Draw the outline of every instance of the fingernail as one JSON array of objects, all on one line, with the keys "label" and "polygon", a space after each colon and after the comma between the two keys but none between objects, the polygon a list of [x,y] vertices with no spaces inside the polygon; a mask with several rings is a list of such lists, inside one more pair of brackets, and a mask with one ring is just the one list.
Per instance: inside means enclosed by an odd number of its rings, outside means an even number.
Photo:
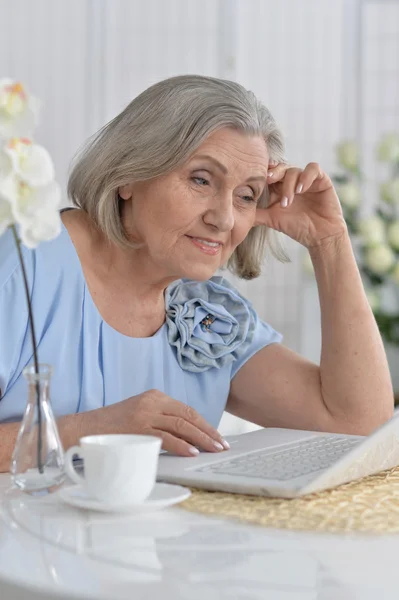
[{"label": "fingernail", "polygon": [[288,197],[283,197],[280,203],[281,205],[281,207],[286,208],[288,205],[288,201],[289,203]]},{"label": "fingernail", "polygon": [[226,450],[230,449],[230,445],[227,441],[223,439],[222,442],[222,444],[225,450],[226,448]]},{"label": "fingernail", "polygon": [[199,450],[195,447],[190,447],[189,450],[190,454],[191,454],[195,456],[197,456],[199,454]]},{"label": "fingernail", "polygon": [[299,194],[301,193],[303,188],[303,184],[299,184],[296,189],[296,193]]},{"label": "fingernail", "polygon": [[274,172],[270,171],[269,172],[268,170],[267,177],[271,178],[272,176],[273,178]]},{"label": "fingernail", "polygon": [[224,450],[223,445],[218,442],[214,441],[213,443],[214,447],[220,451]]}]

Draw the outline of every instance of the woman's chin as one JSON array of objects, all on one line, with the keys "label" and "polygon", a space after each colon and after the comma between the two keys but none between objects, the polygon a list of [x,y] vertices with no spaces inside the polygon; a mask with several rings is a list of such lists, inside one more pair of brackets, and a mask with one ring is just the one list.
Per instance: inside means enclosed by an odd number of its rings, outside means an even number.
[{"label": "woman's chin", "polygon": [[205,281],[211,278],[217,271],[220,267],[218,266],[212,269],[208,266],[202,265],[196,265],[195,267],[187,268],[183,269],[180,278],[184,278],[197,281]]}]

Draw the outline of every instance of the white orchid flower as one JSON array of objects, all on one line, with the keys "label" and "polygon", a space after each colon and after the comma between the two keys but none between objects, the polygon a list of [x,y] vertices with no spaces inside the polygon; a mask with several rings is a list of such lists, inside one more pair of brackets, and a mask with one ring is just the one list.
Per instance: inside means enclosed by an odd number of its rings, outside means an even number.
[{"label": "white orchid flower", "polygon": [[358,169],[359,157],[359,153],[357,143],[349,140],[338,145],[336,149],[337,153],[338,163],[343,167],[347,169],[352,171]]},{"label": "white orchid flower", "polygon": [[399,204],[399,177],[390,180],[382,184],[380,190],[383,200],[389,204]]},{"label": "white orchid flower", "polygon": [[34,248],[42,241],[53,239],[60,233],[61,225],[59,211],[61,200],[61,195],[59,187],[54,180],[54,167],[48,152],[42,147],[24,138],[12,138],[0,153],[0,234],[11,224],[19,224],[19,234],[23,243],[30,248]]},{"label": "white orchid flower", "polygon": [[0,193],[0,235],[2,235],[9,226],[14,223],[14,218],[12,212],[11,206],[7,199],[3,198]]},{"label": "white orchid flower", "polygon": [[337,191],[341,204],[349,209],[353,209],[357,208],[360,203],[361,197],[361,191],[359,186],[354,182],[349,182],[347,183],[341,184],[337,187]]},{"label": "white orchid flower", "polygon": [[0,79],[0,136],[5,138],[31,135],[36,125],[39,108],[39,104],[38,100],[29,94],[27,92],[21,83],[13,81],[11,78]]},{"label": "white orchid flower", "polygon": [[392,250],[389,246],[384,244],[381,244],[376,246],[370,247],[366,252],[365,258],[365,262],[367,266],[370,270],[376,274],[381,275],[385,274],[391,269],[395,262],[395,256]]},{"label": "white orchid flower", "polygon": [[61,221],[58,212],[51,212],[47,213],[38,211],[36,214],[36,218],[31,221],[27,221],[22,224],[20,228],[19,233],[22,242],[29,248],[35,248],[43,241],[48,241],[57,237],[61,232]]},{"label": "white orchid flower", "polygon": [[30,186],[35,187],[45,186],[53,180],[55,173],[53,163],[49,154],[45,148],[33,143],[30,139],[24,138],[12,138],[7,144],[4,150],[11,162],[12,171],[17,175],[20,180]]},{"label": "white orchid flower", "polygon": [[386,240],[386,233],[384,221],[378,216],[374,216],[363,220],[359,222],[358,231],[362,238],[364,242],[367,246],[373,246],[377,245],[384,244]]},{"label": "white orchid flower", "polygon": [[389,225],[388,229],[388,233],[387,237],[390,244],[394,249],[399,250],[399,220],[395,221]]},{"label": "white orchid flower", "polygon": [[383,162],[394,163],[399,161],[399,133],[387,133],[382,137],[380,142],[377,148],[377,156],[379,160]]},{"label": "white orchid flower", "polygon": [[[11,209],[10,204],[17,195],[18,185],[17,179],[13,171],[11,159],[3,150],[0,150],[0,203],[2,204],[1,215],[5,215],[8,211],[5,207],[7,203]],[[3,219],[0,218],[2,224]]]},{"label": "white orchid flower", "polygon": [[20,224],[20,234],[22,242],[28,247],[32,248],[37,246],[42,241],[47,241],[54,238],[60,233],[61,227],[59,212],[59,208],[61,203],[61,196],[60,189],[57,183],[53,181],[46,186],[35,188],[30,187],[23,183],[20,184],[19,194],[15,199],[12,205],[12,212],[16,223]]}]

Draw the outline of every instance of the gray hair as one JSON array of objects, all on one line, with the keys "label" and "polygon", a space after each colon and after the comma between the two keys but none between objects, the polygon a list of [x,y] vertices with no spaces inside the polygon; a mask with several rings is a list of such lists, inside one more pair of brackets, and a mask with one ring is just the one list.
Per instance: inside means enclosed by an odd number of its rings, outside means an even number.
[{"label": "gray hair", "polygon": [[[153,85],[140,94],[118,115],[93,136],[75,160],[68,182],[68,194],[74,205],[84,210],[108,239],[121,246],[135,247],[127,236],[121,221],[119,187],[138,181],[148,180],[170,172],[185,162],[210,134],[223,127],[232,127],[249,135],[259,135],[263,137],[268,149],[270,161],[285,162],[283,137],[268,109],[256,98],[254,94],[235,82],[197,75],[185,75],[169,78]],[[259,276],[267,245],[271,250],[272,254],[284,262],[288,260],[274,233],[261,225],[251,229],[246,238],[235,250],[226,265],[238,277],[249,279]],[[267,185],[258,206],[267,207],[269,198]],[[275,236],[271,244],[270,234]]]}]

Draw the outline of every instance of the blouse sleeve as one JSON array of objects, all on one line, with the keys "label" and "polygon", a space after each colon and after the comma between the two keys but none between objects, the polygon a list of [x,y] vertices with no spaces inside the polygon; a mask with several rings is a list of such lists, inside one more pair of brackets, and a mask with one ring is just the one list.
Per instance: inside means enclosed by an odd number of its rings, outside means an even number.
[{"label": "blouse sleeve", "polygon": [[245,298],[223,277],[216,276],[204,282],[185,280],[177,281],[169,287],[165,296],[166,304],[166,320],[168,327],[168,339],[170,344],[175,347],[176,357],[181,368],[195,373],[199,373],[215,368],[220,369],[228,367],[232,378],[245,362],[263,347],[282,340],[282,336],[269,325],[261,321],[249,301]]},{"label": "blouse sleeve", "polygon": [[[30,358],[30,356],[22,356],[25,338],[29,335],[28,324],[28,313],[22,274],[12,233],[9,229],[0,238],[0,388],[1,392],[0,399],[0,423],[2,419],[1,400],[15,381]],[[25,266],[27,273],[28,282],[33,283],[33,254],[23,248]]]},{"label": "blouse sleeve", "polygon": [[263,348],[274,343],[281,343],[283,336],[267,323],[261,320],[255,311],[254,312],[255,325],[253,337],[250,343],[247,347],[244,353],[243,353],[232,363],[231,378],[232,380],[242,366],[259,351]]}]

